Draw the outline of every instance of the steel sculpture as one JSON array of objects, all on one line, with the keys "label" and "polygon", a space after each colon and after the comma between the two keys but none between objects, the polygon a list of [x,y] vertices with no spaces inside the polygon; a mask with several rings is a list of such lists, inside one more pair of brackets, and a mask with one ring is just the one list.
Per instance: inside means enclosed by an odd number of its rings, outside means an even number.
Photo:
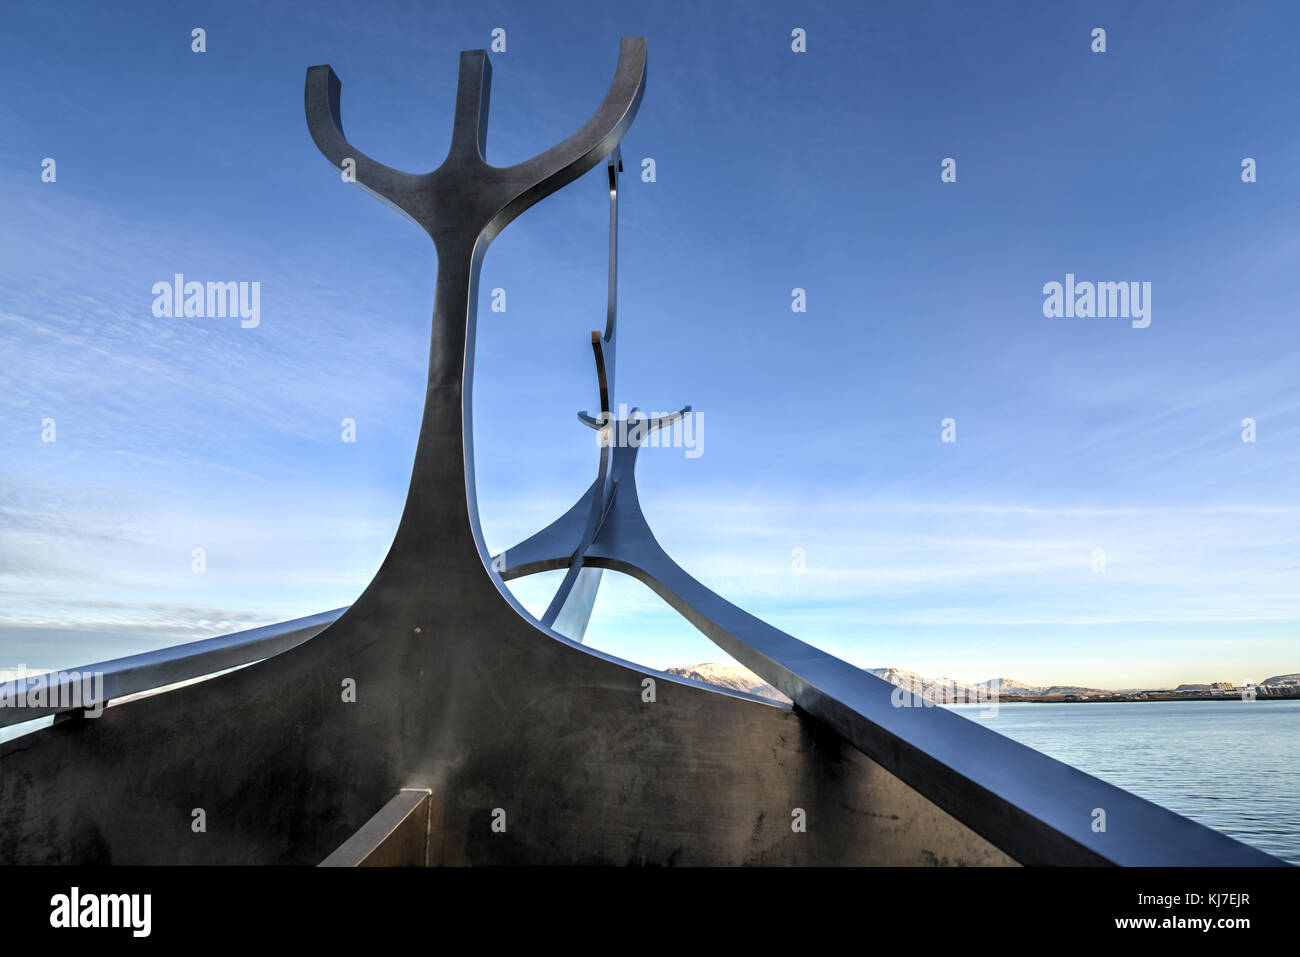
[{"label": "steel sculpture", "polygon": [[[477,515],[470,402],[479,269],[491,240],[528,207],[605,162],[611,197],[609,294],[605,331],[591,334],[601,411],[578,418],[607,437],[670,427],[691,409],[649,421],[614,420],[619,144],[637,113],[647,82],[645,40],[623,38],[613,83],[591,120],[557,146],[514,167],[492,167],[485,158],[491,68],[484,50],[461,53],[452,145],[440,167],[421,175],[392,170],[353,148],[342,132],[339,79],[328,65],[307,70],[305,107],[310,136],[333,166],[355,168],[356,182],[421,225],[434,241],[438,258],[428,384],[410,486],[394,542],[373,581],[349,609],[99,665],[114,698],[243,667],[109,708],[97,719],[64,708],[51,726],[0,746],[0,863],[483,863],[1276,864],[1276,859],[938,708],[766,624],[717,596],[681,569],[658,545],[639,507],[634,468],[641,439],[602,442],[596,477],[583,497],[553,524],[493,559],[486,552]],[[641,579],[727,653],[791,697],[794,708],[677,679],[580,644],[604,569]],[[540,621],[529,616],[503,581],[549,569],[565,569],[565,579]],[[1107,831],[1091,830],[1095,807],[1107,808]],[[24,720],[61,709],[15,710]],[[791,828],[792,811],[803,812],[806,831]],[[201,808],[207,829],[191,826]]]}]

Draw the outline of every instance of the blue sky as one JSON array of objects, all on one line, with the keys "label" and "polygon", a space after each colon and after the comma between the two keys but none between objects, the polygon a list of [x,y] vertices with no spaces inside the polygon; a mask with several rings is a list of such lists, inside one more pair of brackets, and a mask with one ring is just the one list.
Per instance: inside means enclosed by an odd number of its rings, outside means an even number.
[{"label": "blue sky", "polygon": [[[624,144],[618,400],[656,411],[692,404],[702,417],[703,455],[653,448],[640,455],[641,500],[663,546],[688,570],[749,611],[852,662],[963,678],[1126,686],[1253,678],[1300,670],[1300,336],[1296,316],[1300,127],[1294,120],[1296,10],[1290,4],[687,4],[379,3],[236,3],[27,4],[7,8],[0,48],[0,588],[0,666],[65,667],[349,604],[381,562],[401,512],[421,409],[436,259],[427,236],[333,172],[309,139],[301,106],[305,67],[330,62],[341,78],[348,139],[382,163],[420,173],[439,165],[448,145],[459,50],[488,47],[494,27],[506,29],[507,52],[494,54],[488,161],[507,166],[549,147],[585,121],[609,85],[621,35],[648,38],[648,93]],[[504,314],[481,297],[474,404],[480,511],[489,547],[503,549],[549,522],[584,490],[595,468],[592,436],[573,415],[596,404],[588,331],[603,326],[607,198],[600,169],[525,213],[492,244],[480,288],[507,290]],[[656,668],[725,658],[639,584],[607,573],[588,637],[591,644]],[[1043,317],[1044,283],[1078,279],[1152,283],[1152,324]],[[261,283],[261,321],[153,317],[151,286],[180,272],[192,279]],[[558,573],[516,584],[528,607],[543,609]],[[791,312],[791,288],[807,289],[807,313]],[[207,30],[207,53],[190,52],[192,28]],[[957,183],[939,181],[944,157],[957,159]],[[807,53],[790,51],[792,28],[807,30]],[[1107,29],[1107,52],[1090,51],[1092,28]],[[1241,182],[1242,158],[1257,160],[1258,182]],[[340,442],[342,418],[356,419],[357,442]],[[655,158],[657,182],[638,177],[642,157]],[[206,549],[207,571],[191,571],[192,548]],[[43,158],[56,159],[57,181],[41,182]],[[1245,417],[1257,421],[1257,442],[1240,441]],[[939,441],[946,417],[956,420],[957,442]],[[41,442],[44,418],[56,420],[57,442]]]}]

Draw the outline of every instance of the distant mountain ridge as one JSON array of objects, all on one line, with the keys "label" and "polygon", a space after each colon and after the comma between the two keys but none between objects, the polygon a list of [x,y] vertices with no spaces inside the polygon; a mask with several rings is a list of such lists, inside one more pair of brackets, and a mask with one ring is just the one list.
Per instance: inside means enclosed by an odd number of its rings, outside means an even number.
[{"label": "distant mountain ridge", "polygon": [[716,663],[704,663],[686,667],[676,667],[665,669],[666,673],[696,681],[788,703],[790,699],[757,676],[739,665]]},{"label": "distant mountain ridge", "polygon": [[[1076,686],[1038,686],[1003,677],[970,684],[946,677],[930,678],[909,670],[890,667],[862,669],[873,675],[917,694],[923,694],[936,701],[949,703],[988,700],[995,696],[999,698],[1104,695],[1137,691],[1143,689],[1101,689]],[[680,677],[784,702],[791,700],[750,671],[737,664],[712,662],[685,667],[667,668],[667,673]],[[1258,684],[1273,687],[1300,684],[1300,672],[1268,678]]]},{"label": "distant mountain ridge", "polygon": [[1259,683],[1262,685],[1272,686],[1300,684],[1300,673],[1293,673],[1270,677]]},{"label": "distant mountain ridge", "polygon": [[1055,695],[1109,694],[1105,689],[1097,689],[1074,686],[1036,686],[1005,677],[993,678],[982,682],[968,683],[943,676],[935,678],[924,676],[910,670],[894,668],[873,668],[864,670],[895,685],[942,702],[954,702],[987,700],[993,697],[1033,697]]}]

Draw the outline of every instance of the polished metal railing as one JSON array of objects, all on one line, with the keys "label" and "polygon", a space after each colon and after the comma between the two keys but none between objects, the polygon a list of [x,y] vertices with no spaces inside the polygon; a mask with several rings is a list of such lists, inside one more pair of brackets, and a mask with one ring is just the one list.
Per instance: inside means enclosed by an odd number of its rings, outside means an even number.
[{"label": "polished metal railing", "polygon": [[[208,676],[277,655],[319,634],[342,615],[346,607],[283,622],[74,668],[16,677],[0,683],[0,728],[66,712],[106,705],[109,701]],[[93,689],[94,702],[86,701],[87,689]]]}]

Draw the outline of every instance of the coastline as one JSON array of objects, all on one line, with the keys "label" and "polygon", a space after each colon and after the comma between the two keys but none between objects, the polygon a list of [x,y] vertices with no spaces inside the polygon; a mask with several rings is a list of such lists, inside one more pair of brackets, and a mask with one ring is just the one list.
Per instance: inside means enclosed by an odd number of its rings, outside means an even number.
[{"label": "coastline", "polygon": [[[1275,693],[1246,698],[1239,694],[1182,694],[1155,692],[1142,693],[1135,695],[1075,696],[1054,695],[1050,696],[1003,696],[998,698],[999,704],[1022,703],[1063,704],[1145,702],[1236,701],[1248,701],[1259,702],[1300,700],[1300,691],[1285,693]],[[960,702],[974,704],[978,702]]]}]

